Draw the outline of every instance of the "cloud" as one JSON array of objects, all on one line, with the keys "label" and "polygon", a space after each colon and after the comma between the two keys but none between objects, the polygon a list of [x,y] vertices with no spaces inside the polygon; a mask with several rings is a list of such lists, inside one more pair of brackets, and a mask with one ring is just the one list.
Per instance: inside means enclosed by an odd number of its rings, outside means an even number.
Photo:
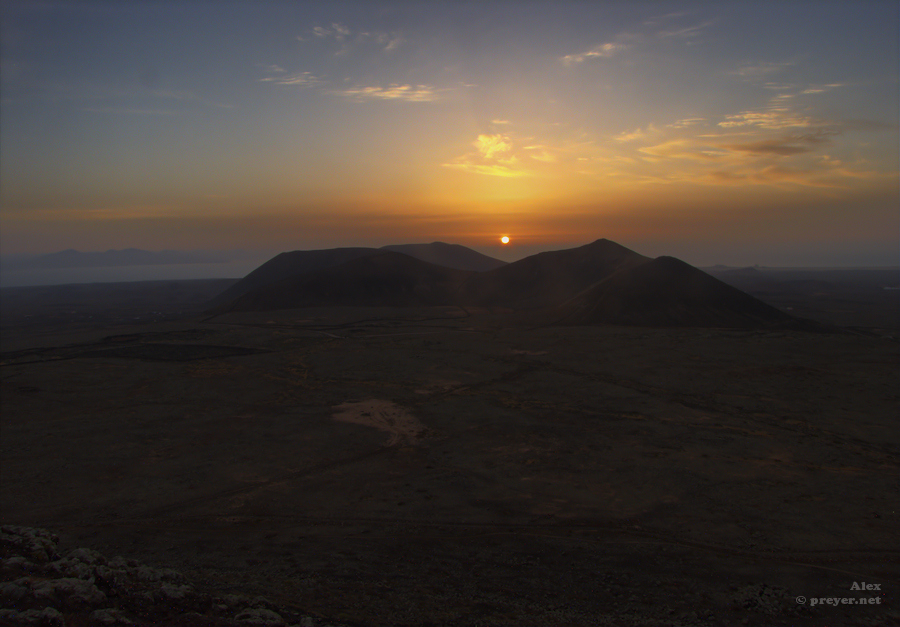
[{"label": "cloud", "polygon": [[696,37],[704,30],[714,24],[714,20],[709,20],[702,23],[691,26],[678,29],[660,31],[657,36],[664,38],[673,38],[688,39]]},{"label": "cloud", "polygon": [[802,94],[815,94],[824,93],[833,89],[845,86],[844,84],[838,83],[834,83],[822,85],[812,86],[800,92]]},{"label": "cloud", "polygon": [[633,131],[621,133],[613,138],[619,142],[627,142],[645,139],[651,134],[655,134],[658,130],[651,122],[645,130],[638,128]]},{"label": "cloud", "polygon": [[491,159],[501,155],[508,154],[512,148],[508,138],[500,134],[492,135],[480,134],[473,144],[486,159]]},{"label": "cloud", "polygon": [[[389,51],[397,49],[405,40],[401,35],[394,33],[373,33],[371,35],[378,44],[382,46],[384,51]],[[361,35],[370,36],[370,33],[361,33]]]},{"label": "cloud", "polygon": [[542,152],[538,154],[534,154],[528,155],[533,159],[547,163],[557,162],[557,157],[554,155],[546,151],[542,151]]},{"label": "cloud", "polygon": [[505,177],[518,177],[533,176],[532,172],[515,165],[519,163],[513,142],[508,136],[500,134],[479,134],[471,144],[476,150],[461,156],[451,162],[442,164],[445,167],[453,168],[476,174]]},{"label": "cloud", "polygon": [[746,111],[736,114],[727,114],[724,121],[719,122],[718,126],[725,128],[748,126],[766,129],[782,129],[794,127],[808,127],[817,126],[811,118],[792,114],[782,109],[769,111]]},{"label": "cloud", "polygon": [[689,15],[689,12],[672,12],[665,14],[661,15],[652,17],[644,21],[643,24],[646,26],[654,26],[663,22],[668,21]]},{"label": "cloud", "polygon": [[775,139],[771,140],[765,140],[743,144],[738,144],[726,145],[725,147],[731,150],[740,151],[756,154],[769,154],[781,156],[788,156],[811,152],[812,148],[805,146],[797,146],[788,140],[780,139]]},{"label": "cloud", "polygon": [[129,115],[179,115],[179,113],[174,111],[168,110],[151,109],[131,108],[105,107],[91,107],[80,109],[85,112],[96,113],[107,113]]},{"label": "cloud", "polygon": [[530,173],[522,170],[514,169],[501,165],[494,164],[486,165],[461,162],[462,163],[446,163],[441,165],[445,167],[457,169],[473,173],[491,176],[508,177],[523,177],[530,176]]},{"label": "cloud", "polygon": [[650,160],[658,160],[662,158],[674,158],[698,160],[709,160],[721,157],[725,154],[721,149],[705,145],[694,145],[691,139],[682,138],[667,141],[657,145],[639,148],[638,151],[650,157]]},{"label": "cloud", "polygon": [[561,62],[566,65],[581,63],[589,59],[596,58],[608,58],[630,47],[626,44],[609,42],[597,45],[582,53],[572,54],[561,57]]},{"label": "cloud", "polygon": [[280,85],[291,85],[307,87],[312,87],[322,85],[325,81],[309,72],[303,72],[282,76],[266,77],[259,80],[262,82],[271,82]]},{"label": "cloud", "polygon": [[833,135],[834,133],[819,132],[814,134],[768,139],[747,143],[726,145],[725,147],[731,150],[761,155],[789,156],[812,152],[814,147],[829,142],[827,135]]},{"label": "cloud", "polygon": [[671,124],[667,125],[670,128],[674,128],[678,129],[696,125],[704,122],[707,120],[704,118],[686,118],[677,121]]},{"label": "cloud", "polygon": [[[342,45],[337,55],[347,55],[353,47],[364,44],[377,44],[383,51],[388,52],[399,48],[405,41],[404,37],[397,32],[365,31],[358,31],[354,33],[348,26],[338,23],[332,23],[330,27],[315,26],[311,31],[312,38],[324,41],[332,39]],[[308,41],[307,37],[297,36],[298,41]]]},{"label": "cloud", "polygon": [[787,68],[795,64],[791,62],[759,62],[761,63],[747,64],[729,73],[748,79],[767,77],[780,72]]},{"label": "cloud", "polygon": [[357,87],[331,92],[360,101],[375,100],[390,100],[412,102],[433,102],[439,99],[438,89],[428,85],[420,85],[414,86],[406,84],[404,85],[392,84],[385,88],[376,86]]},{"label": "cloud", "polygon": [[[316,26],[311,30],[314,37],[321,39],[333,38],[341,42],[351,34],[350,30],[347,26],[337,23],[332,23],[331,28]],[[303,40],[299,36],[298,39]]]},{"label": "cloud", "polygon": [[491,121],[491,124],[502,125],[507,125],[511,124],[511,121],[502,119],[495,119]]}]

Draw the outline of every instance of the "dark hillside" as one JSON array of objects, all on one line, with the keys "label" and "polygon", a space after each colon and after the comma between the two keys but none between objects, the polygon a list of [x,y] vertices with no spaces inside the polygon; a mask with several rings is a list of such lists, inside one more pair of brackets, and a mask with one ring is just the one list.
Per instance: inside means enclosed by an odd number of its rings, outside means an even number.
[{"label": "dark hillside", "polygon": [[621,269],[649,261],[646,257],[606,239],[600,239],[590,244],[576,248],[537,254],[488,272],[470,277],[464,289],[464,301],[485,306],[497,306],[515,309],[536,309],[560,304]]},{"label": "dark hillside", "polygon": [[230,306],[222,309],[237,311],[254,311],[322,306],[392,306],[397,307],[442,305],[453,304],[456,292],[469,273],[428,263],[400,253],[387,251],[378,253],[314,273],[299,275],[256,289],[240,297]]},{"label": "dark hillside", "polygon": [[603,323],[648,326],[738,327],[762,326],[791,322],[792,317],[676,258],[663,256],[646,263],[624,269],[560,307],[560,321],[569,324],[590,324]]}]

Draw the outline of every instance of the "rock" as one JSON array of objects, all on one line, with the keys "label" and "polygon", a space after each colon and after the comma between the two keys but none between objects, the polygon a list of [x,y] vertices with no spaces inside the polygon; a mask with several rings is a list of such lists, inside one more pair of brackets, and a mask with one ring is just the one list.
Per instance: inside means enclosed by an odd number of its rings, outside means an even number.
[{"label": "rock", "polygon": [[161,580],[182,584],[186,583],[186,577],[180,572],[170,568],[157,569]]},{"label": "rock", "polygon": [[182,585],[162,584],[157,592],[156,599],[158,601],[173,604],[178,604],[189,600],[195,596],[193,588],[189,585]]},{"label": "rock", "polygon": [[63,615],[57,609],[50,607],[39,610],[35,609],[19,612],[12,610],[0,610],[0,620],[4,621],[3,625],[9,625],[17,627],[65,627],[66,623]]},{"label": "rock", "polygon": [[234,623],[242,627],[286,627],[286,623],[280,615],[271,610],[260,608],[248,608],[239,613],[234,619]]},{"label": "rock", "polygon": [[34,564],[24,557],[16,555],[2,560],[0,563],[0,570],[5,575],[12,575],[26,572],[34,571]]},{"label": "rock", "polygon": [[105,609],[95,610],[90,614],[89,619],[93,625],[112,626],[120,625],[124,626],[133,625],[133,622],[129,619],[117,609]]},{"label": "rock", "polygon": [[127,572],[123,569],[115,569],[108,566],[100,565],[96,565],[93,570],[95,579],[97,584],[108,587],[110,591],[118,593],[124,588],[128,579]]},{"label": "rock", "polygon": [[67,557],[62,559],[51,562],[44,569],[44,573],[51,576],[74,578],[86,580],[91,579],[94,574],[94,567],[71,557]]},{"label": "rock", "polygon": [[100,605],[105,604],[107,599],[106,595],[91,582],[75,578],[62,578],[42,581],[34,583],[33,590],[35,599],[50,605],[60,604],[66,610],[78,611],[92,609]]},{"label": "rock", "polygon": [[97,564],[105,565],[107,561],[103,555],[96,550],[85,548],[78,548],[71,551],[67,556],[68,559],[73,560],[92,565]]},{"label": "rock", "polygon": [[15,606],[19,605],[23,600],[31,596],[31,590],[28,578],[21,578],[13,581],[0,584],[0,604],[6,607]]},{"label": "rock", "polygon": [[44,563],[59,558],[56,547],[58,543],[58,537],[45,530],[11,525],[2,525],[0,529],[0,544],[5,552],[9,551],[22,556],[33,562]]},{"label": "rock", "polygon": [[124,569],[131,568],[139,566],[139,564],[136,560],[130,559],[126,559],[121,556],[117,556],[107,561],[106,566],[116,569]]},{"label": "rock", "polygon": [[129,568],[127,571],[130,576],[135,579],[143,582],[147,582],[151,583],[160,581],[162,578],[162,573],[158,570],[145,565],[138,565],[140,566]]}]

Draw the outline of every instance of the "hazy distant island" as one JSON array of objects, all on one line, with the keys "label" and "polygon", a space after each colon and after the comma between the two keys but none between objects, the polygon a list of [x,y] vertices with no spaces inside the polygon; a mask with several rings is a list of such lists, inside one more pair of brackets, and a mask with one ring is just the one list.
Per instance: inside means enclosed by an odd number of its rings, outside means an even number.
[{"label": "hazy distant island", "polygon": [[118,250],[109,250],[101,252],[81,252],[70,248],[59,252],[36,255],[7,255],[0,258],[0,265],[6,270],[49,269],[70,268],[109,267],[179,264],[225,263],[248,255],[242,251],[178,251],[174,250],[150,251],[134,248]]}]

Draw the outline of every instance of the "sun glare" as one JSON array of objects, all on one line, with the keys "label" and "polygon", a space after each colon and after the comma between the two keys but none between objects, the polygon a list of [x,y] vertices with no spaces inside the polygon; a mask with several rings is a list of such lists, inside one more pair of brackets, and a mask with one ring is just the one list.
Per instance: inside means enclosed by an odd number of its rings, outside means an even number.
[{"label": "sun glare", "polygon": [[510,238],[509,237],[504,235],[504,236],[501,237],[500,240],[503,244],[508,244],[510,240]]}]

